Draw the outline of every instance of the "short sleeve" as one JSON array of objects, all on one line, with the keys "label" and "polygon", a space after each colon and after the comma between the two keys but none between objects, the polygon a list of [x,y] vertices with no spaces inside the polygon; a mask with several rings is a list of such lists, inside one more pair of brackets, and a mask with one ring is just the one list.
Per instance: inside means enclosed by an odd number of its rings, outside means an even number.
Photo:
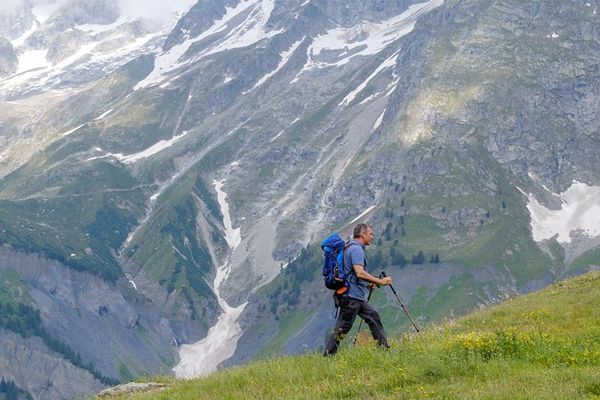
[{"label": "short sleeve", "polygon": [[351,265],[360,265],[364,267],[365,265],[365,260],[363,248],[359,246],[354,245],[349,247],[349,258],[351,262]]}]

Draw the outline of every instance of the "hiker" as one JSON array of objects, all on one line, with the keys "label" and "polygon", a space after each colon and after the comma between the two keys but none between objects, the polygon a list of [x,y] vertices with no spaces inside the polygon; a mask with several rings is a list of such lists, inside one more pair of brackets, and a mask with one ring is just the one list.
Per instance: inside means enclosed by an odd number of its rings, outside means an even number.
[{"label": "hiker", "polygon": [[354,227],[353,235],[354,239],[345,247],[343,256],[345,268],[350,269],[348,276],[348,289],[342,294],[334,294],[339,305],[339,315],[326,343],[323,356],[336,354],[340,342],[350,330],[357,315],[361,317],[369,326],[373,337],[382,348],[389,348],[385,332],[379,315],[373,307],[368,304],[365,295],[368,286],[372,291],[375,286],[385,286],[393,284],[391,277],[378,278],[368,273],[364,248],[370,245],[373,239],[373,232],[371,227],[366,224],[360,223]]}]

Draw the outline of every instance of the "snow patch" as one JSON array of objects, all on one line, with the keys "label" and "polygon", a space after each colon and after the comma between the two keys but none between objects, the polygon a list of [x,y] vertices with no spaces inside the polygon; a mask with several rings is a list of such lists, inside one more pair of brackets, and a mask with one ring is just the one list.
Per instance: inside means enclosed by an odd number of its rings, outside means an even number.
[{"label": "snow patch", "polygon": [[93,120],[97,121],[100,120],[104,118],[110,114],[114,109],[111,109],[102,114],[98,117]]},{"label": "snow patch", "polygon": [[[180,362],[173,370],[178,378],[189,378],[207,374],[216,370],[219,365],[233,355],[242,332],[240,325],[237,321],[247,304],[243,303],[237,307],[232,307],[221,297],[221,286],[231,271],[231,264],[227,262],[217,269],[213,287],[219,304],[223,310],[223,314],[220,315],[215,326],[211,327],[205,338],[194,344],[181,346],[179,351]],[[223,217],[223,223],[226,229],[225,238],[230,247],[234,250],[241,241],[240,228],[233,229],[231,223],[228,204],[226,200],[226,193],[222,189],[225,179],[219,181],[215,180],[213,182]]]},{"label": "snow patch", "polygon": [[[61,81],[60,75],[68,71],[83,69],[102,69],[103,74],[108,74],[142,53],[156,52],[157,46],[147,44],[164,40],[182,13],[189,9],[196,0],[175,0],[168,2],[160,0],[149,0],[142,3],[136,0],[117,0],[122,11],[117,21],[106,25],[98,24],[84,24],[75,27],[85,32],[92,38],[97,34],[107,32],[140,18],[149,18],[162,24],[157,26],[157,31],[136,39],[133,43],[129,43],[117,50],[100,51],[97,46],[103,41],[95,41],[81,47],[74,56],[68,58],[53,66],[45,60],[46,56],[45,50],[31,50],[21,54],[17,73],[0,81],[0,90],[17,90],[22,93],[37,90],[47,90]],[[19,38],[13,41],[13,46],[22,48],[23,43],[31,33],[48,20],[51,15],[60,5],[64,5],[64,0],[50,0],[32,9],[35,19],[33,26]]]},{"label": "snow patch", "polygon": [[149,148],[141,152],[136,153],[128,156],[122,157],[121,161],[127,164],[134,163],[142,159],[147,158],[158,153],[167,148],[170,147],[176,143],[182,138],[187,135],[188,131],[184,131],[182,134],[175,136],[169,140],[162,140],[158,142]]},{"label": "snow patch", "polygon": [[229,263],[218,268],[214,283],[214,290],[219,304],[223,310],[223,314],[220,315],[215,326],[211,327],[205,338],[198,342],[190,345],[182,345],[179,350],[180,362],[173,370],[178,378],[190,378],[207,374],[216,370],[219,364],[231,357],[234,353],[239,339],[242,333],[240,325],[237,321],[247,304],[243,303],[237,307],[230,307],[221,296],[220,289],[222,284],[231,270]]},{"label": "snow patch", "polygon": [[157,198],[158,198],[161,193],[162,192],[158,192],[154,194],[150,197],[150,201],[152,202],[155,202]]},{"label": "snow patch", "polygon": [[132,21],[128,19],[123,17],[119,17],[115,22],[108,24],[87,24],[77,25],[75,28],[80,30],[90,35],[95,35],[113,30],[123,25]]},{"label": "snow patch", "polygon": [[395,77],[393,81],[386,87],[386,92],[384,96],[385,97],[387,97],[393,93],[397,86],[400,80],[400,77]]},{"label": "snow patch", "polygon": [[396,63],[399,53],[398,51],[379,65],[371,75],[355,89],[346,96],[338,105],[338,107],[345,106],[349,105],[355,98],[360,92],[362,92],[372,79],[376,77],[379,73],[388,68],[393,67]]},{"label": "snow patch", "polygon": [[[307,50],[307,62],[291,83],[297,82],[301,74],[312,70],[330,67],[338,67],[346,64],[354,57],[376,54],[382,50],[389,44],[412,31],[419,17],[444,4],[444,0],[432,0],[425,2],[411,5],[407,10],[399,15],[379,23],[365,21],[351,28],[334,28],[315,38]],[[325,51],[340,51],[336,60],[318,61],[319,56]]]},{"label": "snow patch", "polygon": [[381,124],[383,120],[384,115],[385,115],[386,110],[385,108],[378,118],[374,124],[372,128],[372,131],[375,131]]},{"label": "snow patch", "polygon": [[539,242],[557,235],[558,243],[571,243],[570,232],[579,231],[590,237],[600,236],[600,186],[591,186],[574,180],[572,186],[564,192],[556,195],[562,199],[562,207],[558,210],[552,210],[545,207],[536,200],[533,194],[528,194],[528,202],[527,207],[531,216],[531,227],[534,240]]},{"label": "snow patch", "polygon": [[247,118],[247,119],[240,123],[232,129],[224,134],[226,135],[224,136],[229,136],[238,130],[242,127],[249,121],[250,121],[252,117]]},{"label": "snow patch", "polygon": [[86,124],[81,124],[83,125],[80,125],[75,128],[61,134],[62,137],[68,136],[69,135],[83,127]]},{"label": "snow patch", "polygon": [[41,76],[47,74],[46,78],[41,80],[39,86],[43,85],[52,78],[64,72],[65,68],[69,66],[91,51],[100,42],[93,42],[80,47],[76,53],[70,56],[53,66],[46,58],[47,50],[30,50],[25,52],[19,56],[19,65],[17,73],[5,81],[13,85],[16,85]]},{"label": "snow patch", "polygon": [[38,26],[38,24],[34,21],[32,24],[31,28],[29,29],[25,32],[19,37],[13,40],[11,43],[14,48],[17,48],[23,45],[26,39],[37,30]]},{"label": "snow patch", "polygon": [[128,280],[131,285],[133,288],[133,289],[137,291],[138,289],[137,290],[137,285],[135,283],[132,279],[130,279]]},{"label": "snow patch", "polygon": [[368,208],[364,211],[358,216],[349,223],[349,225],[350,225],[356,222],[361,218],[371,211],[375,208],[376,208],[376,205],[374,205]]},{"label": "snow patch", "polygon": [[[275,0],[247,0],[241,2],[232,8],[226,7],[226,14],[219,20],[215,21],[211,27],[193,39],[189,39],[161,54],[155,60],[155,66],[152,72],[135,86],[135,90],[162,83],[169,72],[189,63],[197,61],[206,56],[228,50],[249,46],[262,40],[278,34],[282,31],[266,31],[266,25],[274,8]],[[182,61],[182,58],[193,44],[202,40],[214,34],[227,30],[231,20],[250,8],[252,8],[243,22],[232,28],[226,36],[211,47],[200,53],[195,58]]]},{"label": "snow patch", "polygon": [[47,50],[28,50],[21,54],[18,58],[19,62],[18,67],[16,74],[18,74],[36,69],[46,68],[51,66],[50,62],[46,58]]},{"label": "snow patch", "polygon": [[362,101],[358,104],[363,105],[369,102],[377,97],[382,93],[380,92],[376,92],[378,93],[373,94],[362,100]]},{"label": "snow patch", "polygon": [[296,50],[305,39],[304,36],[302,39],[296,42],[285,52],[281,53],[280,57],[281,59],[276,69],[268,73],[264,76],[258,81],[256,83],[249,91],[242,93],[245,94],[255,89],[260,86],[264,83],[271,77],[280,71],[287,63]]},{"label": "snow patch", "polygon": [[266,25],[275,6],[275,0],[260,0],[254,7],[245,20],[228,34],[223,41],[202,54],[203,56],[233,49],[247,47],[264,39],[269,38],[283,31],[266,31]]},{"label": "snow patch", "polygon": [[147,149],[140,152],[125,156],[121,153],[107,153],[106,155],[89,158],[88,157],[87,161],[93,161],[93,160],[111,157],[114,157],[126,164],[131,164],[154,155],[175,144],[182,138],[187,135],[188,131],[184,131],[182,134],[175,136],[171,139],[167,140],[162,140],[156,143],[152,146]]},{"label": "snow patch", "polygon": [[226,29],[230,21],[236,16],[250,7],[254,3],[251,1],[243,1],[233,8],[226,7],[226,13],[221,19],[214,22],[212,26],[193,39],[188,39],[156,57],[153,71],[144,79],[135,86],[134,90],[136,90],[161,83],[169,72],[174,70],[187,63],[180,60],[193,44],[204,39],[209,36],[222,31]]},{"label": "snow patch", "polygon": [[528,176],[534,181],[542,186],[546,191],[551,193],[555,195],[542,181],[540,178],[531,172],[528,172]]},{"label": "snow patch", "polygon": [[273,142],[285,132],[285,130],[283,130],[280,132],[269,141],[272,142]]},{"label": "snow patch", "polygon": [[[281,131],[275,136],[271,139],[270,138],[270,142],[273,142],[284,133],[285,133],[285,129]],[[297,116],[290,124],[290,126],[294,125],[297,122],[302,118],[298,117]]]},{"label": "snow patch", "polygon": [[226,200],[228,195],[222,190],[225,181],[224,179],[220,181],[214,180],[213,184],[217,193],[217,199],[220,206],[223,217],[223,221],[225,229],[225,238],[228,244],[231,249],[235,249],[241,242],[241,228],[233,228],[230,216],[229,210],[229,206]]}]

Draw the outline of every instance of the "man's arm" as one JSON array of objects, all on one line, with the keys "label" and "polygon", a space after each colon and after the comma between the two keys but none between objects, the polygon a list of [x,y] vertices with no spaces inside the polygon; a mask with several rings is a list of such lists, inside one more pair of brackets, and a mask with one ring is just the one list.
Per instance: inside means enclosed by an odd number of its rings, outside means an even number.
[{"label": "man's arm", "polygon": [[382,279],[376,277],[370,274],[364,270],[364,266],[356,264],[353,266],[356,276],[360,279],[376,285],[385,286],[392,284],[392,278],[388,276]]}]

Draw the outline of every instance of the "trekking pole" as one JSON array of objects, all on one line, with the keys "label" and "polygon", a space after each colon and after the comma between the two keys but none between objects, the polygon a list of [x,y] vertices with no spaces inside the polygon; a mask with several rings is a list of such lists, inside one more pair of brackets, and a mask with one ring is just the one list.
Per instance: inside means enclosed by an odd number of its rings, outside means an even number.
[{"label": "trekking pole", "polygon": [[[420,338],[423,340],[421,334],[420,336],[420,331],[404,304],[392,285],[389,285],[393,293],[399,302],[402,308],[408,317],[416,331]],[[385,272],[386,271],[382,271],[381,276],[385,278],[387,276]]]}]

